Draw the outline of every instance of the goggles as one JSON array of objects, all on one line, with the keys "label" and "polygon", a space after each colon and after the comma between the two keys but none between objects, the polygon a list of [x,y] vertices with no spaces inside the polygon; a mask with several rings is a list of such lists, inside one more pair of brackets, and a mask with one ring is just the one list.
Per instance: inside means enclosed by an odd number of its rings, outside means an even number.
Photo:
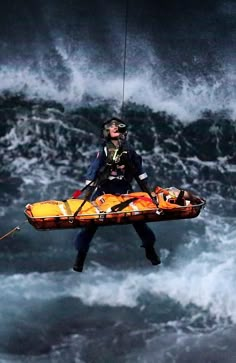
[{"label": "goggles", "polygon": [[118,128],[118,132],[121,133],[125,133],[127,128],[126,124],[122,123],[119,122],[115,120],[112,120],[108,123],[104,125],[106,126],[104,126],[106,130],[107,130],[114,125]]}]

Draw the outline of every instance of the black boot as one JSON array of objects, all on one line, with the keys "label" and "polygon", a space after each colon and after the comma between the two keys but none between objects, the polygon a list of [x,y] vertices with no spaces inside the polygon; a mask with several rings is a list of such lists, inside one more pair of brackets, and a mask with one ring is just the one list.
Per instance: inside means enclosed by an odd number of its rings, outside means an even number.
[{"label": "black boot", "polygon": [[145,250],[146,258],[151,261],[152,265],[157,265],[161,263],[160,257],[157,255],[155,250],[153,246],[149,246],[145,247]]},{"label": "black boot", "polygon": [[87,252],[81,251],[80,250],[77,254],[75,262],[73,268],[74,271],[81,272],[83,271],[84,262],[87,254]]}]

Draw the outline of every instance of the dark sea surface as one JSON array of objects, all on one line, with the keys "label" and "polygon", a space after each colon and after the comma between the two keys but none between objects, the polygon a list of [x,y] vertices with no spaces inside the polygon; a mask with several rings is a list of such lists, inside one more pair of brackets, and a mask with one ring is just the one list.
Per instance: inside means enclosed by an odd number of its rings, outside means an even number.
[{"label": "dark sea surface", "polygon": [[[14,1],[3,6],[0,19],[0,237],[19,224],[21,229],[0,242],[0,363],[216,363],[236,361],[235,335],[236,331],[236,221],[236,83],[235,55],[236,41],[236,5],[231,1],[181,2],[174,1],[171,6],[161,1],[129,1],[125,90],[125,104],[121,115],[124,57],[125,1],[66,1],[31,1]],[[149,224],[157,236],[156,245],[163,262],[157,268],[146,261],[140,241],[131,226],[100,227],[94,239],[82,275],[72,271],[75,254],[73,242],[78,230],[38,232],[25,222],[24,209],[26,204],[49,199],[65,199],[84,184],[84,174],[99,147],[101,123],[112,115],[123,116],[129,125],[128,140],[142,156],[151,186],[176,187],[191,190],[207,200],[207,206],[196,219]]]}]

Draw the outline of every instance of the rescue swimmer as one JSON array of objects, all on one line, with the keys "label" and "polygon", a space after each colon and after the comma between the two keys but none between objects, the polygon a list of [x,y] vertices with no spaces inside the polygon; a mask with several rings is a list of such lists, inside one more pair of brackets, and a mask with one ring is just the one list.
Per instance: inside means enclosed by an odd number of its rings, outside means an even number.
[{"label": "rescue swimmer", "polygon": [[[142,164],[142,159],[126,141],[127,131],[127,124],[118,118],[114,117],[109,120],[104,122],[102,128],[102,136],[103,140],[102,149],[98,152],[96,157],[90,166],[86,174],[86,184],[89,185],[85,198],[92,201],[102,194],[124,194],[132,192],[132,182],[135,177],[142,190],[149,190],[147,183],[147,174],[143,171]],[[75,247],[77,251],[76,259],[73,268],[74,271],[83,272],[84,263],[90,246],[90,243],[97,230],[98,226],[92,225],[82,229],[76,237],[75,242]],[[146,258],[151,261],[152,265],[159,265],[161,261],[154,248],[156,238],[154,233],[145,222],[139,221],[132,224],[140,238],[145,251]]]}]

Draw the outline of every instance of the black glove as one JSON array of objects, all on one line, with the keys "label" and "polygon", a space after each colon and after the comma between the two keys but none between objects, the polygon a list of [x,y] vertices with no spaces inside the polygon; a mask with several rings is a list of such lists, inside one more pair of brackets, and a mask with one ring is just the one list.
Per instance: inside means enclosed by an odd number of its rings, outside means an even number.
[{"label": "black glove", "polygon": [[151,191],[149,187],[146,179],[140,180],[139,178],[140,182],[140,185],[142,189],[142,191],[143,191],[149,194],[151,193]]},{"label": "black glove", "polygon": [[148,194],[152,200],[154,204],[158,205],[156,204],[158,204],[156,196],[157,195],[153,192],[152,192],[147,183],[147,179],[142,180],[140,182],[141,187],[142,185],[142,190],[147,193],[148,193]]}]

